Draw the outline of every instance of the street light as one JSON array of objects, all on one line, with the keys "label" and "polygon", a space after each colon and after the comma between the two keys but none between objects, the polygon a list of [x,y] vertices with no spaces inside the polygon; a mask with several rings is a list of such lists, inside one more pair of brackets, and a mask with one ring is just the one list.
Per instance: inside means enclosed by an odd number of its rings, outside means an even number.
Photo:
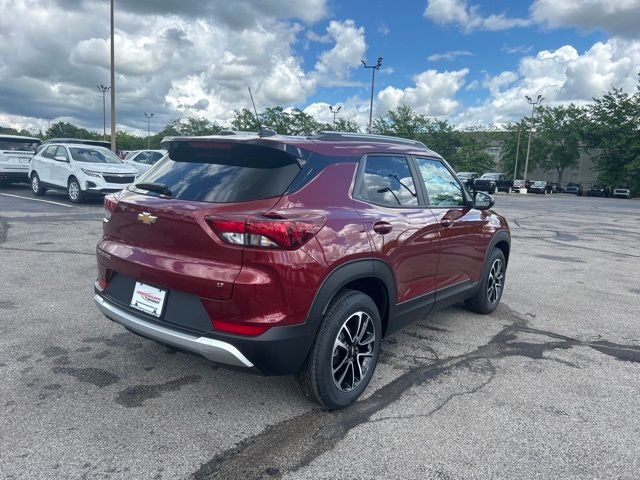
[{"label": "street light", "polygon": [[335,107],[331,105],[330,104],[329,108],[332,114],[333,112],[333,123],[335,127],[336,121],[336,114],[340,111],[341,107],[341,105],[339,105]]},{"label": "street light", "polygon": [[98,90],[102,93],[103,105],[103,137],[107,138],[106,137],[106,105],[105,98],[106,94],[110,89],[110,87],[99,84],[101,85],[97,86]]},{"label": "street light", "polygon": [[522,122],[520,122],[518,126],[518,131],[517,144],[515,161],[514,170],[513,181],[515,182],[517,174],[517,169],[519,153],[519,150],[521,135]]},{"label": "street light", "polygon": [[372,69],[371,97],[370,102],[370,112],[369,119],[368,132],[371,133],[372,121],[372,110],[374,90],[375,71],[380,69],[382,63],[383,57],[378,57],[376,65],[367,65],[365,61],[361,59],[361,62],[366,70],[366,68]]},{"label": "street light", "polygon": [[533,121],[535,113],[535,109],[537,105],[541,104],[544,99],[539,93],[536,100],[532,100],[529,96],[525,96],[529,104],[532,105],[532,111],[530,119],[531,129],[530,127],[527,149],[523,181],[526,191],[526,184],[528,165],[530,150],[531,141],[532,133],[535,133],[535,128],[533,124]]},{"label": "street light", "polygon": [[152,113],[147,113],[145,112],[144,114],[147,119],[148,127],[148,132],[147,136],[148,144],[148,149],[150,149],[150,119],[155,115]]},{"label": "street light", "polygon": [[114,42],[114,0],[110,0],[110,5],[110,58],[111,104],[111,149],[115,154],[116,150],[116,126],[115,91],[115,65]]}]

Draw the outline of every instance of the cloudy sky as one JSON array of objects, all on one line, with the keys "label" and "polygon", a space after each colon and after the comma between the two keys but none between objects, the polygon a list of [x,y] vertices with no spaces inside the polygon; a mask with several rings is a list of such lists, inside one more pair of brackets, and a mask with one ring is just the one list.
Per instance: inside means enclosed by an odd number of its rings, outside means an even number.
[{"label": "cloudy sky", "polygon": [[[385,60],[376,80],[375,115],[406,104],[429,116],[448,119],[458,126],[510,122],[529,112],[524,96],[542,94],[550,104],[571,102],[584,103],[614,86],[634,91],[640,66],[640,0],[401,0],[116,0],[116,58],[117,126],[137,132],[147,128],[143,112],[153,112],[156,130],[172,119],[190,115],[202,116],[225,124],[235,109],[250,106],[246,87],[251,85],[259,110],[272,105],[295,106],[326,122],[332,118],[328,105],[342,104],[340,115],[367,125],[371,71],[362,69],[361,58],[373,64],[379,55]],[[95,85],[109,83],[109,0],[0,0],[0,125],[38,130],[46,125],[46,116],[100,130],[102,125],[102,99]]]}]

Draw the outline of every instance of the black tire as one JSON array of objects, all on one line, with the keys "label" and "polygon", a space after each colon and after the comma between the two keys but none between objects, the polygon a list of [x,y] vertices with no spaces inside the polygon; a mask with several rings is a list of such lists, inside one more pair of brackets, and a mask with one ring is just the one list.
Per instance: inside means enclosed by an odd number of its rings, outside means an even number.
[{"label": "black tire", "polygon": [[71,177],[68,182],[67,193],[69,200],[74,203],[81,203],[85,197],[84,193],[81,189],[80,183],[75,177]]},{"label": "black tire", "polygon": [[[381,319],[376,305],[370,297],[358,291],[344,290],[337,294],[329,306],[303,367],[296,376],[305,396],[317,402],[324,408],[332,410],[344,408],[356,401],[366,388],[375,370],[379,354],[381,337]],[[357,332],[361,331],[360,342],[349,343],[350,338],[344,334],[344,329],[350,327]],[[360,365],[361,377],[357,382],[356,365]],[[338,340],[342,345],[349,344],[343,349],[338,346]],[[334,372],[337,377],[342,375],[343,380],[334,378]],[[349,375],[351,375],[351,388],[349,388]],[[358,327],[364,324],[363,331]]]},{"label": "black tire", "polygon": [[42,196],[46,194],[47,188],[43,187],[40,181],[38,174],[34,172],[31,177],[31,188],[34,195],[38,196]]},{"label": "black tire", "polygon": [[[499,248],[494,248],[487,260],[483,268],[482,279],[475,295],[471,298],[466,300],[465,303],[468,308],[476,313],[483,314],[489,314],[493,312],[499,304],[504,288],[504,283],[506,275],[506,261],[503,253]],[[495,281],[491,280],[494,275],[494,268],[499,260],[500,263],[500,271],[501,275],[500,280],[500,288],[495,287]],[[498,293],[492,301],[492,295],[490,289],[492,282]]]}]

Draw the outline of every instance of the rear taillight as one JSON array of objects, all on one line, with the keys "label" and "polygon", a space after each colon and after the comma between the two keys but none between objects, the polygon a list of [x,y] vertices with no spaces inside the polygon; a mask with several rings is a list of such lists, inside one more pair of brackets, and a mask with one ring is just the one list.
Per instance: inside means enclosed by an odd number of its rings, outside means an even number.
[{"label": "rear taillight", "polygon": [[104,217],[103,221],[107,223],[110,219],[112,214],[115,210],[117,206],[118,202],[116,195],[111,194],[104,197]]},{"label": "rear taillight", "polygon": [[257,336],[267,331],[272,325],[267,325],[245,324],[215,320],[213,320],[212,323],[214,329],[216,330],[234,334],[250,336]]},{"label": "rear taillight", "polygon": [[210,224],[221,239],[227,243],[235,245],[261,248],[292,249],[300,247],[314,236],[324,225],[326,219],[318,215],[306,215],[293,217],[272,216],[232,217],[215,217],[207,218]]}]

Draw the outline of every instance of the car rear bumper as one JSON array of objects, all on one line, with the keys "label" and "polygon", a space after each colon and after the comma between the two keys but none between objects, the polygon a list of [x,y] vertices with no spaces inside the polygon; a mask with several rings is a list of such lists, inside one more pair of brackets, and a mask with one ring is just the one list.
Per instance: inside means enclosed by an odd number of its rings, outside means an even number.
[{"label": "car rear bumper", "polygon": [[110,302],[97,293],[93,298],[100,311],[110,319],[139,334],[144,337],[198,354],[212,361],[238,367],[253,368],[254,366],[234,345],[218,340],[202,336],[195,336],[149,322],[130,313]]},{"label": "car rear bumper", "polygon": [[28,171],[8,171],[0,169],[0,180],[6,180],[16,182],[20,181],[29,183]]},{"label": "car rear bumper", "polygon": [[[319,321],[308,321],[302,325],[282,326],[274,326],[259,336],[246,336],[230,334],[213,330],[201,333],[171,324],[151,320],[143,313],[139,314],[117,301],[113,300],[96,286],[94,301],[101,312],[108,318],[140,336],[190,352],[200,355],[214,362],[234,367],[238,367],[267,375],[289,375],[299,371],[307,356],[315,337]],[[185,314],[189,311],[186,307]]]}]

